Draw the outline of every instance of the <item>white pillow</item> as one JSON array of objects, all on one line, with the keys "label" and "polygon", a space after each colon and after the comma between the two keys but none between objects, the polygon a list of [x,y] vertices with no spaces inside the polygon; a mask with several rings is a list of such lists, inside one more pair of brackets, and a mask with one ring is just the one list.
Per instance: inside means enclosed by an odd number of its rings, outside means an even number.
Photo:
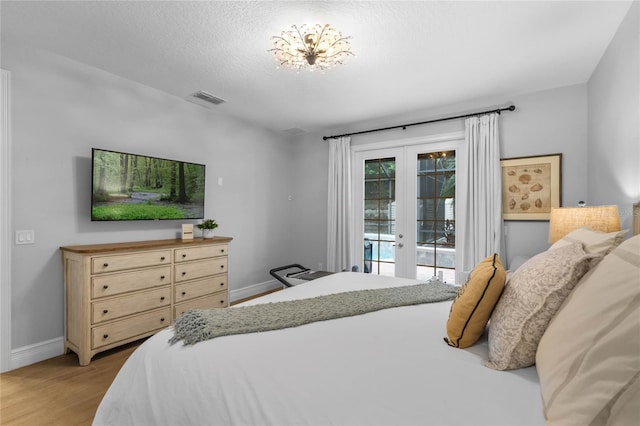
[{"label": "white pillow", "polygon": [[594,254],[603,257],[620,244],[624,240],[625,231],[617,231],[608,233],[597,231],[587,227],[583,227],[575,230],[565,236],[553,244],[549,250],[562,247],[575,242],[581,243],[587,253]]},{"label": "white pillow", "polygon": [[640,234],[621,244],[585,275],[568,297],[548,326],[539,343],[536,358],[537,369],[540,380],[545,416],[548,426],[581,425],[640,425]]}]

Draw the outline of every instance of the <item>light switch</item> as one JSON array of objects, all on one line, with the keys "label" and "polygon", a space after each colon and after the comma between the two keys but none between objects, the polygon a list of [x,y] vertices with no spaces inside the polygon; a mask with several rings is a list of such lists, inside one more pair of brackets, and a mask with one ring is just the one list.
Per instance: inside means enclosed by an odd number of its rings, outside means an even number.
[{"label": "light switch", "polygon": [[19,230],[15,232],[15,244],[17,245],[34,244],[35,242],[35,234],[34,230]]}]

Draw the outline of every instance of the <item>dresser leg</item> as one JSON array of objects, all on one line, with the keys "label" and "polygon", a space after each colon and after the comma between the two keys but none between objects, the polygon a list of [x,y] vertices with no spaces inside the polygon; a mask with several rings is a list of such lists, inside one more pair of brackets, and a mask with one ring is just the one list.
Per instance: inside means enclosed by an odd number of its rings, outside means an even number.
[{"label": "dresser leg", "polygon": [[91,356],[89,355],[78,355],[79,361],[80,366],[88,366],[91,360]]}]

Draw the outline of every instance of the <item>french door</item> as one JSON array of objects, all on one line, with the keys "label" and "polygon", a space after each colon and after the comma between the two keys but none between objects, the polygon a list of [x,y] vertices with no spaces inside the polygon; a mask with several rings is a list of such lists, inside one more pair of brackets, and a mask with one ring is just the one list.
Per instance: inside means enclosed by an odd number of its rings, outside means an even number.
[{"label": "french door", "polygon": [[362,265],[362,272],[388,276],[406,276],[405,271],[401,270],[405,256],[404,243],[405,245],[404,224],[402,218],[403,207],[405,203],[404,179],[402,175],[405,168],[402,149],[394,148],[361,152],[357,153],[353,173],[353,179],[356,185],[354,196],[356,229],[355,246],[357,264]]},{"label": "french door", "polygon": [[413,278],[424,280],[437,276],[447,282],[455,282],[455,197],[456,155],[462,142],[457,139],[445,142],[372,149],[355,147],[353,157],[354,232],[352,238],[356,262],[364,272],[380,275]]}]

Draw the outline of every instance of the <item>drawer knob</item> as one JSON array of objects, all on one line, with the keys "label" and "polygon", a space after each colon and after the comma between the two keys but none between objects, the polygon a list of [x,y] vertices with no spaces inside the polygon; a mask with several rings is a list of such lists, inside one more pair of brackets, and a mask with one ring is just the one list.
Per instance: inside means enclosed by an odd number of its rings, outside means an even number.
[{"label": "drawer knob", "polygon": [[222,282],[220,284],[222,288],[224,286],[224,282]]},{"label": "drawer knob", "polygon": [[182,293],[182,296],[185,296],[186,294],[186,293],[184,290]]},{"label": "drawer knob", "polygon": [[109,266],[109,264],[107,263],[103,263],[103,267],[105,267],[105,268]]},{"label": "drawer knob", "polygon": [[165,276],[163,275],[159,278],[162,280],[166,279],[165,278]]},{"label": "drawer knob", "polygon": [[164,322],[165,318],[163,317],[159,320],[162,322]]},{"label": "drawer knob", "polygon": [[165,297],[163,296],[161,296],[160,300],[163,301],[164,301]]},{"label": "drawer knob", "polygon": [[223,300],[221,300],[220,303],[223,304],[226,302]]},{"label": "drawer knob", "polygon": [[109,286],[105,284],[104,286],[103,284],[103,289],[108,289]]},{"label": "drawer knob", "polygon": [[159,259],[162,261],[166,260],[165,259],[165,257],[163,256]]},{"label": "drawer knob", "polygon": [[108,334],[104,334],[103,337],[103,339],[106,339],[110,336]]},{"label": "drawer knob", "polygon": [[224,253],[226,251],[223,249],[221,249],[221,253]]},{"label": "drawer knob", "polygon": [[224,265],[220,265],[220,268],[223,269],[224,269]]},{"label": "drawer knob", "polygon": [[185,276],[186,274],[186,272],[182,272],[182,276]]},{"label": "drawer knob", "polygon": [[186,254],[182,254],[182,258],[186,258],[187,255]]},{"label": "drawer knob", "polygon": [[108,309],[104,309],[103,312],[103,314],[107,314],[108,313]]}]

